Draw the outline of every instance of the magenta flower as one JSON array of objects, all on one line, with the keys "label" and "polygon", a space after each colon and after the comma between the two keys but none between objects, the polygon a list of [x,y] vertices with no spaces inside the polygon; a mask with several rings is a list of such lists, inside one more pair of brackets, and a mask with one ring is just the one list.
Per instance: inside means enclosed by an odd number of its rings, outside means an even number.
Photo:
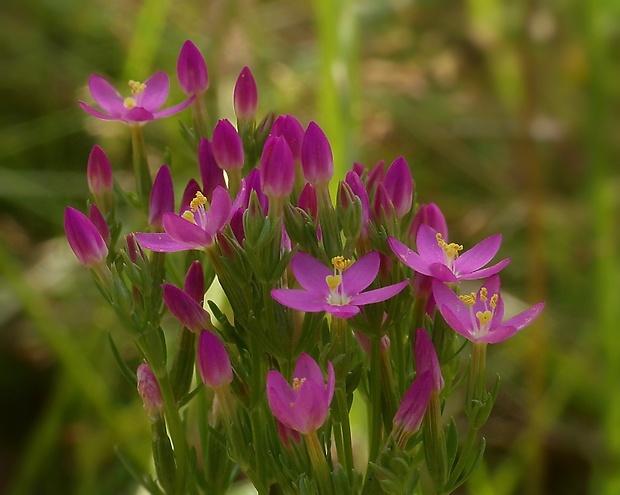
[{"label": "magenta flower", "polygon": [[411,210],[415,186],[410,168],[405,159],[401,156],[396,159],[390,166],[387,171],[383,180],[383,184],[393,206],[397,218],[401,218]]},{"label": "magenta flower", "polygon": [[148,220],[149,226],[152,230],[161,230],[162,226],[162,218],[165,213],[174,211],[174,188],[170,168],[166,165],[162,165],[156,175],[150,195]]},{"label": "magenta flower", "polygon": [[213,193],[213,198],[209,210],[206,209],[207,201],[203,194],[198,192],[190,204],[190,209],[186,210],[181,216],[170,212],[163,215],[162,222],[165,233],[135,233],[136,238],[143,247],[158,252],[173,252],[197,249],[204,249],[209,247],[213,244],[216,235],[227,223],[237,208],[232,204],[227,191],[221,187],[216,187]]},{"label": "magenta flower", "polygon": [[509,263],[511,259],[505,259],[490,267],[482,268],[495,256],[501,244],[501,234],[492,235],[461,255],[458,255],[464,246],[453,243],[446,243],[441,233],[426,225],[421,225],[418,232],[416,241],[418,252],[417,254],[395,238],[389,237],[388,242],[393,252],[403,263],[419,273],[433,277],[443,282],[457,283],[461,280],[473,280],[488,277],[497,273]]},{"label": "magenta flower", "polygon": [[242,140],[234,126],[226,119],[221,119],[217,123],[212,135],[212,151],[218,165],[222,169],[228,171],[243,168],[244,162],[244,152]]},{"label": "magenta flower", "polygon": [[504,314],[504,304],[500,294],[500,279],[498,275],[494,275],[486,280],[478,292],[458,297],[449,287],[437,280],[433,280],[433,292],[437,307],[448,324],[458,333],[473,342],[497,343],[507,339],[529,324],[538,316],[545,306],[544,302],[538,303],[506,321],[502,321]]},{"label": "magenta flower", "polygon": [[404,395],[398,410],[393,420],[395,436],[399,445],[404,445],[410,436],[419,430],[430,400],[433,384],[433,379],[431,371],[425,371],[424,373],[418,374]]},{"label": "magenta flower", "polygon": [[166,72],[157,72],[143,83],[130,80],[131,96],[124,98],[102,77],[94,74],[89,77],[89,89],[93,98],[102,111],[96,109],[81,101],[78,102],[82,109],[91,115],[99,119],[123,122],[129,125],[142,125],[149,121],[173,115],[181,111],[192,103],[194,96],[181,103],[163,110],[159,110],[167,98],[169,91],[169,80]]},{"label": "magenta flower", "polygon": [[320,187],[326,186],[331,179],[334,173],[334,167],[332,151],[330,144],[326,136],[320,127],[314,122],[310,122],[305,132],[301,150],[301,159],[304,176],[307,182]]},{"label": "magenta flower", "polygon": [[64,216],[64,226],[67,239],[70,246],[80,263],[86,267],[91,268],[105,262],[108,253],[108,249],[102,235],[90,219],[85,215],[79,211],[71,207],[67,207]]},{"label": "magenta flower", "polygon": [[181,87],[184,92],[189,95],[198,95],[203,93],[209,88],[209,77],[206,63],[199,49],[188,39],[183,45],[179,54],[177,62],[177,76]]},{"label": "magenta flower", "polygon": [[286,140],[283,136],[278,136],[270,135],[267,139],[263,149],[260,161],[260,185],[264,193],[271,198],[284,198],[290,195],[293,189],[295,177],[295,168],[293,156],[290,148]]},{"label": "magenta flower", "polygon": [[298,360],[293,375],[292,387],[278,371],[270,371],[267,376],[266,382],[268,403],[276,419],[286,426],[305,435],[315,431],[322,426],[327,417],[335,386],[335,376],[332,364],[328,360],[328,377],[326,385],[319,365],[307,354],[302,354]]},{"label": "magenta flower", "polygon": [[203,330],[198,338],[196,361],[203,383],[212,388],[217,389],[232,382],[233,378],[233,372],[230,360],[225,347],[218,337],[207,330]]},{"label": "magenta flower", "polygon": [[240,120],[249,120],[254,118],[258,105],[258,93],[256,83],[250,70],[247,66],[243,68],[238,77],[234,88],[233,101],[235,115]]},{"label": "magenta flower", "polygon": [[360,306],[387,300],[398,293],[407,285],[408,281],[403,281],[399,283],[365,292],[361,292],[371,284],[379,271],[380,261],[379,252],[373,251],[352,263],[340,256],[332,258],[333,270],[325,266],[319,261],[307,254],[302,252],[296,253],[291,262],[292,270],[297,280],[304,289],[272,289],[271,294],[274,299],[284,305],[299,310],[309,312],[316,312],[325,311],[336,317],[348,318],[360,313]]}]

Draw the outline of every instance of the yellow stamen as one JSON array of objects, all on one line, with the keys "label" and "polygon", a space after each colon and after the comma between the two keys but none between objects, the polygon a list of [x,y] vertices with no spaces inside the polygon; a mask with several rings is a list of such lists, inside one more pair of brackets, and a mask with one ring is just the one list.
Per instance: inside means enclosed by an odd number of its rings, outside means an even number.
[{"label": "yellow stamen", "polygon": [[190,210],[186,210],[182,215],[182,219],[183,218],[193,223],[195,223],[195,220],[194,215]]},{"label": "yellow stamen", "polygon": [[459,296],[459,299],[469,306],[472,306],[476,301],[476,293],[472,292],[471,294],[467,295],[463,295]]},{"label": "yellow stamen", "polygon": [[329,275],[326,277],[326,281],[330,289],[330,291],[334,291],[340,285],[341,281],[342,280],[340,275]]},{"label": "yellow stamen", "polygon": [[295,391],[299,391],[299,390],[303,384],[306,380],[306,378],[300,378],[302,379],[296,378],[294,378],[293,381],[292,386]]},{"label": "yellow stamen", "polygon": [[332,264],[336,270],[344,271],[345,270],[349,267],[351,263],[351,259],[346,259],[342,256],[336,256],[331,259]]},{"label": "yellow stamen", "polygon": [[146,84],[136,81],[130,80],[128,84],[131,89],[131,93],[135,95],[143,93],[146,88]]},{"label": "yellow stamen", "polygon": [[486,287],[482,287],[480,290],[480,297],[481,301],[485,302],[488,300],[487,295],[488,295],[488,291]]},{"label": "yellow stamen", "polygon": [[489,322],[491,321],[492,317],[493,316],[491,311],[487,310],[485,311],[478,311],[475,316],[477,318],[481,325],[485,325]]},{"label": "yellow stamen", "polygon": [[198,208],[202,206],[204,207],[207,203],[207,199],[199,190],[196,194],[195,198],[190,202],[190,208],[192,212],[195,212]]},{"label": "yellow stamen", "polygon": [[444,241],[441,233],[436,233],[436,239],[438,244],[443,250],[446,255],[452,260],[458,257],[458,252],[463,250],[463,246],[455,243],[451,243],[449,244]]},{"label": "yellow stamen", "polygon": [[490,305],[492,309],[495,309],[497,305],[498,299],[499,298],[498,294],[493,294],[493,295],[491,298]]},{"label": "yellow stamen", "polygon": [[123,106],[128,109],[131,109],[135,107],[136,106],[136,102],[134,98],[130,97],[126,97],[123,102]]}]

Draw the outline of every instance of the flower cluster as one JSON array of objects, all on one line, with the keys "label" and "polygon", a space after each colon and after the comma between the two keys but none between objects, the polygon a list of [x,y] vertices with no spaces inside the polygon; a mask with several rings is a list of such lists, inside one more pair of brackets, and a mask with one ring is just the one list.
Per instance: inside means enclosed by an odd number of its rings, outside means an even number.
[{"label": "flower cluster", "polygon": [[[189,99],[161,111],[169,92],[169,77],[160,71],[141,83],[130,81],[130,96],[122,97],[103,77],[92,75],[87,83],[96,107],[78,102],[91,117],[122,122],[131,128],[136,189],[133,202],[142,226],[125,233],[119,210],[128,197],[114,181],[113,166],[103,150],[95,145],[88,160],[87,177],[92,198],[88,216],[69,206],[65,213],[66,238],[79,261],[96,275],[95,281],[135,343],[139,363],[136,380],[152,430],[156,480],[147,475],[141,480],[152,493],[224,493],[240,471],[262,493],[403,493],[414,488],[421,462],[425,462],[437,493],[449,493],[465,481],[479,455],[470,439],[456,453],[455,432],[446,440],[442,402],[464,382],[467,388],[465,411],[472,439],[488,417],[498,389],[487,393],[485,379],[485,345],[506,340],[534,320],[545,306],[542,302],[505,321],[499,274],[509,263],[508,258],[488,266],[501,248],[501,234],[492,235],[470,249],[449,241],[445,216],[434,203],[418,205],[411,168],[403,156],[368,167],[354,163],[332,197],[329,185],[335,174],[330,141],[316,121],[304,125],[291,115],[268,114],[258,121],[259,95],[256,82],[248,66],[242,68],[231,95],[236,122],[222,119],[211,129],[206,118],[207,65],[197,46],[187,40],[177,59],[177,77]],[[153,180],[141,129],[145,123],[187,110],[191,110],[191,124],[183,124],[189,152],[196,157],[195,178],[184,184],[181,200],[175,201],[174,168],[160,162]],[[349,415],[353,396],[368,401],[368,459],[357,457]],[[461,281],[482,280],[478,291],[461,295]],[[407,466],[408,479],[394,466]],[[471,358],[459,354],[463,349],[471,349]],[[220,297],[207,298],[204,293],[218,293]],[[197,430],[198,441],[187,436]]]}]

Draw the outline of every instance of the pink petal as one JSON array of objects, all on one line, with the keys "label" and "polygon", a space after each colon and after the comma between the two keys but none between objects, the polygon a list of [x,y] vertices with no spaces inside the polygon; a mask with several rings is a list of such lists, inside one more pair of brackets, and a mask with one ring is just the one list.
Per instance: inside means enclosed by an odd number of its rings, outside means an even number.
[{"label": "pink petal", "polygon": [[98,106],[102,108],[106,112],[113,116],[117,116],[124,111],[123,99],[112,85],[106,81],[103,77],[94,74],[89,77],[88,85],[91,95]]},{"label": "pink petal", "polygon": [[416,245],[420,256],[426,263],[441,263],[445,264],[445,254],[443,250],[439,245],[437,241],[437,232],[432,228],[426,224],[422,224],[419,229],[416,239]]},{"label": "pink petal", "polygon": [[159,118],[163,118],[168,117],[177,113],[178,113],[190,105],[194,101],[195,97],[194,95],[183,102],[173,106],[160,111],[154,112],[154,118],[158,119]]},{"label": "pink petal", "polygon": [[282,305],[301,311],[312,312],[320,312],[325,310],[326,300],[317,296],[305,290],[289,289],[273,289],[271,292],[271,296]]},{"label": "pink petal", "polygon": [[210,235],[197,225],[173,213],[164,213],[162,220],[163,227],[168,235],[173,239],[178,242],[187,244],[191,246],[195,249],[201,249],[209,246],[213,243],[213,239]]},{"label": "pink petal", "polygon": [[507,320],[502,324],[505,326],[514,326],[519,330],[530,324],[542,311],[544,309],[545,303],[541,302],[527,309],[515,316]]},{"label": "pink petal", "polygon": [[331,270],[324,265],[319,261],[306,253],[299,251],[294,256],[291,262],[292,270],[299,284],[308,291],[319,296],[327,297],[330,292],[326,281],[326,277],[333,274]]},{"label": "pink petal", "polygon": [[152,112],[156,112],[164,103],[168,97],[170,85],[168,76],[165,72],[161,71],[154,74],[148,79],[144,83],[146,87],[142,93],[134,96],[138,105]]},{"label": "pink petal", "polygon": [[342,283],[345,293],[349,295],[355,295],[369,286],[375,278],[378,272],[380,264],[380,254],[376,251],[372,251],[362,257],[356,261],[348,268],[344,271]]},{"label": "pink petal", "polygon": [[121,118],[124,122],[129,123],[138,123],[151,121],[155,118],[152,112],[142,107],[137,106],[125,111]]},{"label": "pink petal", "polygon": [[205,226],[205,230],[209,235],[213,236],[222,229],[222,228],[230,218],[231,212],[231,199],[225,187],[217,186],[213,192],[212,199]]},{"label": "pink petal", "polygon": [[319,366],[313,358],[304,352],[299,357],[297,361],[293,375],[294,378],[303,379],[301,378],[320,384],[324,387],[324,380],[322,372]]},{"label": "pink petal", "polygon": [[451,269],[447,267],[444,263],[433,263],[428,266],[428,271],[432,277],[439,280],[443,282],[456,283],[460,280],[454,274]]},{"label": "pink petal", "polygon": [[113,117],[91,107],[82,101],[78,101],[79,106],[85,111],[91,115],[102,120],[115,121],[120,119],[117,117]]},{"label": "pink petal", "polygon": [[424,260],[416,253],[401,242],[394,238],[390,237],[388,239],[388,243],[396,256],[407,266],[411,268],[415,271],[425,275],[432,276],[428,268],[428,263]]},{"label": "pink petal", "polygon": [[408,279],[399,283],[364,292],[356,295],[352,299],[350,303],[354,305],[363,305],[387,300],[400,292],[408,285]]},{"label": "pink petal", "polygon": [[469,308],[450,288],[443,283],[435,279],[432,283],[433,289],[433,293],[436,304],[447,323],[456,331],[470,338],[472,330],[472,323]]},{"label": "pink petal", "polygon": [[459,273],[458,278],[461,280],[475,280],[488,277],[496,274],[509,264],[511,260],[507,258],[490,267],[489,267],[469,273],[461,275]]},{"label": "pink petal", "polygon": [[480,337],[473,339],[473,341],[478,342],[485,342],[490,344],[494,344],[505,340],[511,337],[518,332],[519,329],[513,326],[502,325],[500,328],[493,329],[484,335]]},{"label": "pink petal", "polygon": [[473,272],[487,264],[495,256],[501,245],[502,239],[501,234],[496,234],[487,238],[459,256],[456,261],[456,272],[465,274]]},{"label": "pink petal", "polygon": [[326,403],[324,395],[324,385],[310,381],[306,381],[301,386],[298,392],[296,400],[292,409],[295,425],[292,427],[304,434],[317,430],[326,420],[329,410],[329,403]]},{"label": "pink petal", "polygon": [[177,252],[191,249],[195,249],[194,247],[174,240],[166,233],[135,233],[135,237],[142,247],[157,252]]},{"label": "pink petal", "polygon": [[349,304],[350,305],[332,305],[325,303],[324,306],[324,310],[333,316],[338,318],[347,319],[352,317],[356,315],[360,312],[360,308],[358,306]]},{"label": "pink petal", "polygon": [[275,371],[269,371],[266,380],[266,387],[268,402],[271,409],[275,417],[281,422],[290,428],[295,429],[295,420],[291,404],[295,402],[296,394],[279,372]]}]

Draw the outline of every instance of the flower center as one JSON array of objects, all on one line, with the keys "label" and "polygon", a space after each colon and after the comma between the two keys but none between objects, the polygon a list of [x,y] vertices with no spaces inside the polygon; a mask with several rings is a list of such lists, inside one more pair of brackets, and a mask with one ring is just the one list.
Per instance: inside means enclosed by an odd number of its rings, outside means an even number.
[{"label": "flower center", "polygon": [[181,216],[185,219],[191,222],[197,224],[195,214],[198,214],[200,218],[203,217],[206,211],[204,206],[207,204],[207,200],[205,196],[199,191],[198,191],[195,196],[190,203],[190,209],[185,211]]},{"label": "flower center", "polygon": [[446,264],[454,273],[455,269],[455,262],[459,255],[459,251],[463,251],[463,246],[455,243],[446,243],[443,239],[442,233],[436,233],[436,239],[438,244],[444,252]]},{"label": "flower center", "polygon": [[[489,301],[488,294],[486,287],[482,287],[479,292],[479,295],[473,292],[468,295],[462,295],[458,298],[465,303],[469,308],[472,326],[475,329],[473,333],[475,337],[480,337],[487,334],[490,329],[492,321],[499,297],[499,294],[493,294]],[[473,312],[473,307],[478,298],[483,303],[483,309]]]},{"label": "flower center", "polygon": [[294,378],[292,384],[292,386],[295,391],[299,391],[301,387],[306,380],[306,378]]},{"label": "flower center", "polygon": [[351,263],[351,259],[346,259],[342,256],[335,256],[331,261],[334,268],[334,272],[333,275],[328,275],[325,280],[330,290],[330,293],[327,298],[328,304],[338,306],[346,305],[351,301],[351,297],[345,293],[343,286],[342,272],[348,268]]},{"label": "flower center", "polygon": [[[146,88],[146,84],[131,80],[128,83],[131,90],[131,95],[139,95],[143,93]],[[136,98],[132,97],[128,97],[124,99],[123,104],[125,108],[130,109],[134,108],[137,104]]]}]

